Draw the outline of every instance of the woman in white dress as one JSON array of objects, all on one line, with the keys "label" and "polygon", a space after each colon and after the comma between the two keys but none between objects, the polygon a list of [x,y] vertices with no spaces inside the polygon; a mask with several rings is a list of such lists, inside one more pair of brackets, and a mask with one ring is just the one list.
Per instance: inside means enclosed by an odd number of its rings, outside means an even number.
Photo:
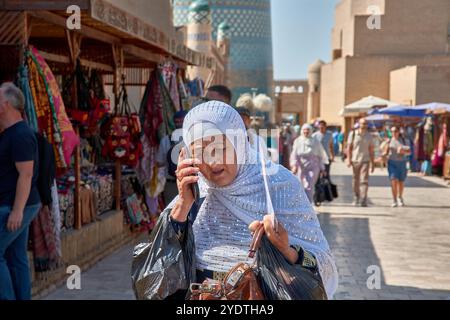
[{"label": "woman in white dress", "polygon": [[329,161],[325,150],[320,142],[312,137],[313,129],[309,124],[305,124],[302,128],[300,136],[294,141],[293,148],[290,158],[290,166],[293,173],[300,179],[307,194],[308,198],[312,202],[313,200],[315,186],[319,178],[320,173],[325,170],[325,165],[329,163]]}]

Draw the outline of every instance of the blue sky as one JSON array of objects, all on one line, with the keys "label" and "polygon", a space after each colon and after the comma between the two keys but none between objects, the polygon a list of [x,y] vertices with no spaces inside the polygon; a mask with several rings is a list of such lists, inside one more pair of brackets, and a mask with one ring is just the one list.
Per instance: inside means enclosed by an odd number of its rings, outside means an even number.
[{"label": "blue sky", "polygon": [[272,0],[272,25],[273,41],[274,63],[274,75],[275,79],[299,79],[306,78],[308,65],[312,63],[319,58],[326,62],[330,61],[331,57],[331,32],[334,22],[334,9],[339,0]]}]

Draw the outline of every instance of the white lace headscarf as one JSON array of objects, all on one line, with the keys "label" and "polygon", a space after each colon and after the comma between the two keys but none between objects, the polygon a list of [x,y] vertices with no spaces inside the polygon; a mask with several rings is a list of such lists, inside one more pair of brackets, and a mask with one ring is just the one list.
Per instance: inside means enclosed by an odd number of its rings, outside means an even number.
[{"label": "white lace headscarf", "polygon": [[[226,263],[226,257],[233,255],[234,246],[230,246],[231,250],[214,251],[214,246],[221,245],[220,241],[227,242],[227,237],[232,238],[235,245],[236,239],[241,242],[244,249],[248,249],[251,240],[251,236],[246,227],[255,220],[262,220],[267,211],[261,165],[254,150],[250,148],[244,124],[239,115],[233,108],[224,103],[216,101],[212,101],[200,105],[191,110],[185,118],[183,129],[184,142],[188,146],[196,140],[209,135],[213,132],[225,134],[234,147],[239,164],[237,176],[230,185],[223,187],[215,186],[202,177],[200,181],[201,193],[206,197],[198,213],[197,218],[193,226],[197,253],[203,261],[203,266],[213,265],[214,259],[210,254],[224,254]],[[291,245],[298,245],[315,255],[328,297],[332,297],[337,288],[338,282],[338,273],[328,243],[324,236],[315,212],[310,203],[299,180],[289,171],[281,166],[270,162],[266,165],[269,176],[270,191],[275,212],[278,220],[288,232]],[[228,234],[221,234],[215,235],[215,223],[221,223],[220,230],[229,230]],[[218,214],[226,218],[219,221]],[[233,130],[234,136],[230,136],[229,130]],[[235,233],[236,229],[243,230]],[[230,221],[228,226],[223,225]],[[236,220],[229,219],[234,216]]]},{"label": "white lace headscarf", "polygon": [[[324,164],[329,164],[329,160],[325,150],[319,140],[315,139],[312,135],[313,131],[313,127],[308,124],[303,124],[300,135],[294,142],[293,151],[297,156],[304,156],[313,155],[317,156],[321,159]],[[310,132],[309,136],[305,136],[304,132],[307,128]]]}]

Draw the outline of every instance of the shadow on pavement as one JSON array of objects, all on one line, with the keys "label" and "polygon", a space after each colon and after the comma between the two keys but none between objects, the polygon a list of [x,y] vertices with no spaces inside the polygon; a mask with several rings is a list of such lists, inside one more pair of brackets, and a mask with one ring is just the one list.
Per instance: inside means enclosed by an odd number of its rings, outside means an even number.
[{"label": "shadow on pavement", "polygon": [[[422,179],[418,177],[408,177],[405,182],[405,188],[438,188],[447,189],[447,187],[441,184],[435,183]],[[390,182],[386,172],[386,176],[375,175],[371,175],[369,179],[369,187],[390,187]],[[338,180],[345,185],[352,186],[352,175],[341,175],[335,174],[331,175],[333,181],[334,179]]]},{"label": "shadow on pavement", "polygon": [[[337,300],[345,299],[360,300],[366,299],[373,300],[387,300],[398,299],[402,300],[443,299],[450,299],[450,291],[434,290],[429,290],[415,287],[403,286],[394,286],[386,284],[384,272],[370,237],[369,220],[365,218],[336,218],[327,213],[321,213],[318,217],[326,237],[333,253],[339,272],[339,287],[334,297]],[[372,290],[367,287],[367,280],[374,272],[367,273],[368,266],[378,266],[380,273],[380,280],[381,288]]]}]

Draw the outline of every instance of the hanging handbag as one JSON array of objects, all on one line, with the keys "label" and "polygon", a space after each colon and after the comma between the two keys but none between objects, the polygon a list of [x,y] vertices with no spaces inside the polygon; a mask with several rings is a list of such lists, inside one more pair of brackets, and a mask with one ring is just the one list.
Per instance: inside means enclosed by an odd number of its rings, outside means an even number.
[{"label": "hanging handbag", "polygon": [[136,167],[139,163],[139,159],[143,156],[143,152],[142,143],[139,141],[133,141],[135,142],[130,142],[129,146],[130,146],[128,154],[126,157],[125,163],[128,165],[132,167]]},{"label": "hanging handbag", "polygon": [[[257,270],[255,266],[251,266],[245,263],[240,263],[229,271],[223,282],[212,280],[205,280],[202,284],[194,283],[190,285],[191,296],[191,300],[264,300],[264,296],[259,284],[257,276]],[[264,228],[262,225],[255,231],[248,256],[253,259],[260,245],[262,237],[264,234]]]},{"label": "hanging handbag", "polygon": [[128,97],[124,83],[122,83],[122,87],[120,92],[116,109],[114,114],[106,126],[106,140],[101,154],[106,157],[107,156],[113,160],[127,160],[130,154],[131,144],[131,138],[129,118],[129,110]]},{"label": "hanging handbag", "polygon": [[[64,103],[67,107],[67,112],[72,122],[73,122],[79,125],[85,126],[89,125],[90,116],[93,109],[90,99],[89,87],[89,83],[83,71],[79,60],[78,59],[75,71],[65,82],[63,86],[62,94]],[[76,109],[73,108],[72,97],[73,96],[72,92],[73,84],[76,79],[77,100],[77,104]]]},{"label": "hanging handbag", "polygon": [[141,202],[137,197],[137,196],[134,192],[134,194],[127,198],[126,200],[126,204],[129,222],[133,225],[139,225],[144,219],[144,213],[142,209]]}]

